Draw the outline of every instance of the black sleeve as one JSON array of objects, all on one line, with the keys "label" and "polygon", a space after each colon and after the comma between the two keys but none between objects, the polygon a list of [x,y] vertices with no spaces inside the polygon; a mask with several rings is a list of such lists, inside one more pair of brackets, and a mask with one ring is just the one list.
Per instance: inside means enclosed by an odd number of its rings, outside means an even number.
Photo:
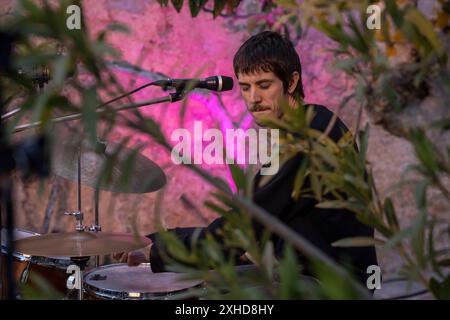
[{"label": "black sleeve", "polygon": [[[292,215],[298,214],[300,212],[307,212],[314,204],[313,200],[309,198],[300,198],[298,201],[294,202],[291,195],[296,172],[302,160],[302,156],[298,154],[287,162],[269,182],[261,188],[257,186],[260,176],[255,177],[254,195],[253,200],[256,204],[281,220],[287,223]],[[218,242],[223,242],[218,231],[224,226],[224,218],[220,217],[204,228],[177,228],[169,230],[175,234],[184,244],[186,247],[190,248],[191,242],[191,238],[195,230],[199,230],[199,239],[204,239],[207,233],[211,234]],[[166,271],[161,252],[167,252],[163,243],[156,232],[147,236],[154,242],[150,253],[151,261],[151,267],[154,272],[161,272]],[[253,220],[256,237],[260,237],[264,229],[262,225]],[[238,257],[245,252],[234,250],[235,254],[234,258],[237,263]],[[225,255],[229,256],[231,253],[231,248],[223,248]]]},{"label": "black sleeve", "polygon": [[[207,234],[212,235],[214,239],[220,242],[222,237],[218,232],[223,228],[224,222],[224,217],[220,217],[211,222],[207,227],[201,228],[190,227],[186,228],[177,228],[169,230],[169,231],[174,233],[183,243],[187,248],[191,248],[192,238],[196,230],[198,233],[198,240],[201,240],[205,238]],[[163,258],[162,252],[167,253],[164,243],[159,237],[157,232],[152,234],[146,236],[153,241],[153,243],[150,254],[151,264],[151,268],[153,272],[162,272],[167,271]],[[234,250],[234,257],[236,262],[241,254],[245,253],[238,250]],[[225,255],[231,255],[231,249],[223,248]]]}]

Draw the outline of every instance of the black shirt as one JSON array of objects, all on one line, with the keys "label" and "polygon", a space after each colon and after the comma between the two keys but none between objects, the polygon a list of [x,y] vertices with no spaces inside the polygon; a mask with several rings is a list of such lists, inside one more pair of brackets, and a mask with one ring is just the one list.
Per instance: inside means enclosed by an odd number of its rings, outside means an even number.
[{"label": "black shirt", "polygon": [[[358,221],[354,213],[344,209],[326,209],[314,207],[318,202],[310,197],[301,197],[296,201],[292,198],[292,194],[295,176],[302,162],[302,154],[297,154],[283,165],[275,176],[264,186],[257,187],[261,177],[259,172],[254,180],[254,202],[261,207],[278,218],[317,247],[336,261],[350,266],[357,277],[364,283],[368,277],[366,270],[368,266],[377,264],[376,254],[374,246],[364,247],[332,247],[331,243],[343,238],[360,236],[369,237],[374,237],[374,230]],[[313,105],[315,115],[311,123],[311,128],[324,132],[334,114],[323,106]],[[148,235],[154,242],[151,252],[151,267],[154,272],[161,272],[167,270],[159,252],[165,249],[162,241],[158,240],[157,234]],[[200,228],[200,239],[208,233],[212,234],[216,239],[221,237],[216,232],[223,226],[224,220],[220,217],[204,228]],[[334,126],[329,135],[332,140],[338,141],[348,129],[341,120],[337,119]],[[189,248],[190,238],[196,228],[177,228],[172,230]],[[277,236],[273,236],[275,255],[279,257],[283,256],[284,241]],[[311,274],[309,261],[299,252],[298,257],[304,268],[304,273]],[[262,226],[255,222],[254,226],[257,235],[261,233]],[[304,184],[308,188],[309,182],[307,178]]]}]

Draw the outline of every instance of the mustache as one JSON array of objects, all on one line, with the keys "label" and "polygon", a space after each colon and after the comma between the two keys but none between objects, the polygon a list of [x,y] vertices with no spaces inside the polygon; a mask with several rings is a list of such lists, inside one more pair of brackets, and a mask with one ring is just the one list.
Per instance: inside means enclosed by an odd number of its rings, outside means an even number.
[{"label": "mustache", "polygon": [[260,105],[251,105],[249,109],[250,112],[256,112],[264,110],[269,109],[269,107],[267,107]]}]

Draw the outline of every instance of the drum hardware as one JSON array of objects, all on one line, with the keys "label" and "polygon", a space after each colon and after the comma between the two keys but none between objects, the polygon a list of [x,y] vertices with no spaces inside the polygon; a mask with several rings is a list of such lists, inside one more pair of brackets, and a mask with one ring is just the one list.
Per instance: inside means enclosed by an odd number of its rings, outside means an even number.
[{"label": "drum hardware", "polygon": [[[119,112],[125,110],[135,109],[141,107],[160,103],[169,102],[175,102],[181,100],[183,97],[176,93],[171,93],[167,96],[143,101],[122,106],[114,107],[108,109],[103,106],[96,109],[96,113],[99,114],[105,113],[109,111],[115,112]],[[83,117],[83,113],[74,113],[74,114],[58,117],[50,120],[51,123],[59,123],[69,121],[78,120]],[[16,126],[12,132],[15,133],[23,131],[29,129],[36,128],[42,125],[42,121],[37,121],[30,123]]]},{"label": "drum hardware", "polygon": [[82,212],[80,211],[82,210],[81,205],[82,207],[81,198],[81,148],[77,146],[76,153],[76,158],[77,162],[76,166],[77,178],[77,195],[78,211],[70,212],[64,212],[64,215],[72,216],[75,218],[76,222],[75,230],[78,231],[83,231],[85,230],[85,226],[83,224],[83,220],[84,216]]},{"label": "drum hardware", "polygon": [[[101,231],[101,227],[99,223],[99,190],[100,189],[96,188],[94,194],[94,214],[95,218],[94,225],[92,225],[89,229],[89,231],[96,232],[97,232]],[[95,258],[95,268],[99,267],[100,263],[100,258],[101,257],[97,256]]]},{"label": "drum hardware", "polygon": [[75,231],[83,231],[85,230],[85,226],[83,224],[83,218],[84,216],[82,212],[77,211],[75,212],[65,212],[64,215],[73,216],[76,220],[77,221],[75,229],[77,230]]},{"label": "drum hardware", "polygon": [[[62,151],[60,147],[54,149],[56,156],[53,157],[53,174],[77,182],[77,198],[78,210],[66,212],[63,215],[75,217],[76,223],[74,233],[38,235],[30,239],[15,240],[16,249],[31,257],[38,256],[47,257],[51,256],[60,257],[70,257],[71,261],[80,268],[81,275],[90,256],[96,256],[95,268],[99,267],[99,255],[123,251],[132,251],[147,245],[151,242],[147,238],[126,234],[103,234],[99,232],[102,230],[99,219],[99,191],[103,190],[116,192],[141,193],[156,191],[166,184],[166,179],[162,170],[153,162],[139,153],[136,153],[134,171],[131,175],[131,183],[124,187],[121,183],[121,176],[115,175],[122,172],[121,166],[128,155],[136,151],[126,149],[118,154],[114,154],[119,145],[111,143],[104,143],[104,148],[99,152],[90,149],[83,145],[71,143],[72,139],[63,139],[70,142],[62,145]],[[83,225],[84,215],[82,208],[81,184],[95,188],[95,223],[89,227]],[[107,181],[100,181],[99,177],[106,159],[114,155],[119,160],[113,169],[113,177]],[[180,98],[179,93],[160,99],[156,99],[142,103],[114,109],[118,111],[160,102],[173,101]],[[27,282],[33,262],[29,260],[20,277],[20,282]],[[78,115],[73,115],[66,117],[62,117],[61,121],[67,121],[75,119]],[[79,300],[83,298],[83,288],[80,288],[78,296]],[[69,276],[66,282],[73,282],[73,276]],[[142,179],[143,175],[150,177],[147,181]],[[22,129],[34,127],[30,125]],[[85,166],[90,170],[83,170]]]},{"label": "drum hardware", "polygon": [[[63,213],[74,217],[76,221],[75,229],[77,234],[72,233],[59,235],[60,238],[51,236],[46,238],[46,235],[34,237],[33,241],[18,240],[17,245],[26,253],[40,254],[47,257],[53,252],[57,257],[63,253],[75,258],[76,262],[82,264],[82,257],[96,255],[96,268],[99,264],[98,254],[112,253],[118,250],[128,251],[141,247],[148,239],[141,239],[137,248],[135,242],[138,237],[133,237],[133,242],[124,235],[114,235],[108,234],[101,237],[94,237],[101,229],[98,213],[98,189],[117,192],[145,193],[158,190],[167,182],[162,170],[150,160],[138,154],[136,174],[130,174],[131,178],[136,177],[135,181],[131,181],[131,188],[123,189],[116,176],[102,184],[98,181],[100,169],[108,150],[105,148],[103,154],[93,158],[100,161],[94,162],[94,170],[89,173],[82,171],[82,156],[86,155],[79,145],[76,149],[72,148],[71,152],[56,152],[63,159],[68,157],[76,160],[75,170],[73,161],[52,161],[57,164],[54,174],[68,179],[77,180],[78,211]],[[174,102],[183,99],[188,90],[177,88],[175,92],[163,97],[107,109],[106,105],[153,84],[153,82],[99,105],[96,112],[101,113],[109,111],[116,112],[164,102]],[[96,188],[95,203],[95,224],[87,228],[83,223],[84,216],[82,211],[81,194],[81,183]],[[82,118],[82,113],[79,113],[52,119],[53,123],[76,120]],[[15,127],[14,133],[39,126],[41,121]],[[6,114],[2,114],[2,121],[17,114],[20,108]],[[23,281],[27,281],[30,263],[21,277]],[[150,182],[143,183],[142,174],[152,177]],[[34,246],[32,242],[49,249],[47,253]],[[113,247],[105,244],[109,236],[113,240],[109,244],[117,244]],[[41,88],[43,81],[48,81],[46,76],[38,79]],[[64,239],[73,241],[72,245],[67,242],[55,243]],[[12,237],[9,235],[9,243],[12,243]],[[8,224],[8,230],[12,230],[12,226]],[[113,170],[113,172],[120,172],[120,170]],[[13,284],[8,287],[14,289]],[[113,143],[108,146],[114,147]],[[49,248],[45,245],[54,246]],[[79,297],[82,298],[82,291]],[[87,157],[92,155],[92,151]]]},{"label": "drum hardware", "polygon": [[95,190],[94,197],[94,201],[95,205],[94,210],[94,216],[95,220],[94,225],[93,225],[88,229],[91,231],[96,232],[101,231],[101,227],[99,223],[99,190],[97,187]]},{"label": "drum hardware", "polygon": [[21,274],[20,279],[20,283],[26,283],[28,280],[28,278],[30,270],[31,264],[31,260],[27,262],[27,265],[23,272]]},{"label": "drum hardware", "polygon": [[203,287],[203,281],[199,279],[187,279],[186,274],[169,272],[157,273],[152,272],[149,263],[145,263],[135,267],[130,267],[125,264],[113,264],[100,267],[86,272],[84,278],[84,287],[87,298],[95,299],[114,300],[164,300],[187,299],[199,298],[188,290],[201,290]]},{"label": "drum hardware", "polygon": [[[99,268],[99,256],[117,252],[129,252],[144,247],[150,243],[149,239],[130,234],[110,233],[103,233],[99,219],[99,191],[103,190],[138,193],[149,192],[159,189],[167,182],[162,170],[149,159],[139,154],[135,154],[136,163],[135,170],[131,175],[139,178],[131,181],[128,189],[120,184],[122,178],[117,175],[105,183],[100,183],[98,178],[101,174],[103,165],[109,156],[113,155],[118,145],[103,142],[99,142],[95,148],[91,148],[82,143],[74,143],[73,139],[65,139],[70,142],[61,147],[56,149],[53,164],[54,174],[77,182],[77,198],[78,210],[65,212],[64,215],[74,217],[76,221],[75,232],[46,234],[15,241],[16,249],[30,256],[57,257],[62,256],[69,257],[73,263],[78,266],[82,274],[89,256],[96,256],[95,268]],[[91,226],[85,226],[83,222],[81,184],[95,187],[94,199],[95,203],[95,223]],[[119,158],[119,163],[112,171],[121,173],[120,166],[126,157]],[[68,284],[72,284],[76,277],[72,275],[65,279]],[[83,299],[83,288],[79,288],[78,299]],[[147,183],[142,178],[143,174],[148,176],[150,172],[151,177]],[[133,151],[125,149],[124,151],[128,154]]]}]

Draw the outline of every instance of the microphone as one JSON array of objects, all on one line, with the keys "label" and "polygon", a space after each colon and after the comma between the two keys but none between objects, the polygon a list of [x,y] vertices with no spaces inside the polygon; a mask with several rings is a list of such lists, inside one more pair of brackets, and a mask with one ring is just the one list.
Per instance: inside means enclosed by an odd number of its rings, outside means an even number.
[{"label": "microphone", "polygon": [[178,89],[191,88],[189,89],[200,88],[215,91],[227,91],[233,89],[233,78],[226,76],[211,76],[211,77],[199,79],[194,78],[190,79],[176,79],[158,80],[153,83],[153,85],[164,87],[174,87]]}]

